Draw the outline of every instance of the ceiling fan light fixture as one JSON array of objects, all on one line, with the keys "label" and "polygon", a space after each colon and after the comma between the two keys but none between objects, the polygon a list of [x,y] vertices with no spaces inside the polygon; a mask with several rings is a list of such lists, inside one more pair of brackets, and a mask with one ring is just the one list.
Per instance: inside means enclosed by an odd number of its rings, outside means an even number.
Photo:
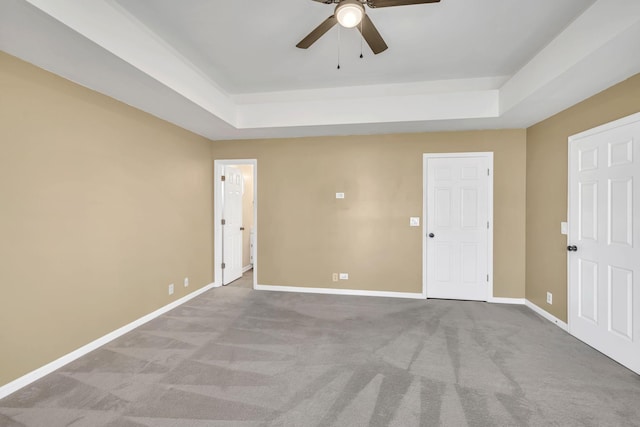
[{"label": "ceiling fan light fixture", "polygon": [[353,28],[360,24],[364,16],[365,11],[362,3],[358,0],[342,0],[336,8],[335,15],[337,20],[340,25],[346,28]]}]

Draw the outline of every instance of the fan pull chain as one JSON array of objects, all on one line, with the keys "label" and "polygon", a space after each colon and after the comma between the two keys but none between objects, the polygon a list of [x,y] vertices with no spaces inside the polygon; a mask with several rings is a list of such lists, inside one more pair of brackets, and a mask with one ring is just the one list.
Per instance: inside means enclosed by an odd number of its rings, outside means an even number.
[{"label": "fan pull chain", "polygon": [[341,48],[341,27],[339,24],[338,29],[338,55],[337,68],[339,71],[341,67],[340,66]]},{"label": "fan pull chain", "polygon": [[364,37],[363,32],[363,24],[364,18],[360,23],[360,31],[361,35],[360,39],[361,43],[361,50],[360,57],[362,60],[363,56],[363,41]]}]

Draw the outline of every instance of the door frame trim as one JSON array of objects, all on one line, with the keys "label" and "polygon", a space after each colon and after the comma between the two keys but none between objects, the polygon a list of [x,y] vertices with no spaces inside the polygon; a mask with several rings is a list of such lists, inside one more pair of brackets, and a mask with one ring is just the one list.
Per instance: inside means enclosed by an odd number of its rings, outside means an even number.
[{"label": "door frame trim", "polygon": [[428,171],[427,164],[429,158],[459,158],[482,157],[487,159],[489,171],[489,176],[487,193],[488,203],[488,209],[487,216],[489,223],[487,239],[487,270],[489,277],[487,288],[486,302],[494,302],[493,289],[493,236],[494,228],[493,213],[494,191],[494,152],[463,152],[455,153],[423,153],[423,203],[422,226],[422,292],[423,298],[427,298],[427,229],[427,181]]},{"label": "door frame trim", "polygon": [[258,164],[257,159],[219,159],[214,161],[214,192],[213,207],[214,214],[213,219],[214,225],[213,229],[214,271],[214,286],[218,287],[222,285],[222,227],[221,223],[222,215],[222,193],[221,182],[222,170],[224,166],[241,165],[253,165],[253,193],[254,197],[253,212],[254,243],[253,282],[253,287],[255,290],[257,283],[258,259],[258,186],[257,172]]},{"label": "door frame trim", "polygon": [[[569,136],[567,141],[568,159],[567,168],[568,166],[567,181],[567,216],[566,220],[568,225],[567,230],[567,245],[571,244],[577,236],[573,236],[571,224],[572,213],[571,203],[572,197],[571,184],[575,174],[572,168],[572,147],[575,141],[601,133],[605,132],[640,121],[640,112],[638,112],[589,129],[573,135]],[[576,295],[572,295],[571,286],[571,258],[568,251],[566,256],[567,276],[567,281],[566,285],[567,295],[567,304],[566,308],[567,316],[567,329],[570,334],[574,336],[571,312],[571,304]]]}]

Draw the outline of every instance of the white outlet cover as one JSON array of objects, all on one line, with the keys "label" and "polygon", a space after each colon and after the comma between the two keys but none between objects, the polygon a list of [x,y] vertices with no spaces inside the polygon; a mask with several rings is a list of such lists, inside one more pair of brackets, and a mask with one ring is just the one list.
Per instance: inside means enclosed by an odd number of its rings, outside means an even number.
[{"label": "white outlet cover", "polygon": [[174,292],[174,284],[170,284],[168,290],[169,295],[172,295]]},{"label": "white outlet cover", "polygon": [[339,279],[342,280],[348,280],[349,278],[349,277],[348,273],[340,273],[339,275]]},{"label": "white outlet cover", "polygon": [[189,285],[189,278],[187,277],[185,277],[184,282],[184,287],[188,287]]},{"label": "white outlet cover", "polygon": [[420,225],[420,218],[418,217],[410,217],[410,220],[409,225],[412,227],[419,227]]},{"label": "white outlet cover", "polygon": [[344,199],[345,197],[345,193],[339,192],[337,193],[336,194],[336,199]]},{"label": "white outlet cover", "polygon": [[568,234],[568,223],[566,222],[561,222],[561,234],[566,235]]}]

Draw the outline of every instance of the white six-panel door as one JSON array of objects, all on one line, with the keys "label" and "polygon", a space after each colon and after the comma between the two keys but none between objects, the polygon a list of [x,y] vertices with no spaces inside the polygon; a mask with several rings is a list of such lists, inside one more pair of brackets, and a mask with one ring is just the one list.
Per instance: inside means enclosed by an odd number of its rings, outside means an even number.
[{"label": "white six-panel door", "polygon": [[492,158],[491,153],[468,153],[470,154],[425,155],[424,167],[426,172],[426,216],[425,220],[426,278],[426,294],[428,298],[439,298],[487,301],[490,296],[489,285],[489,245],[490,179],[489,172]]},{"label": "white six-panel door", "polygon": [[574,136],[569,139],[569,217],[568,254],[569,310],[568,321],[569,331],[578,338],[640,374],[640,157],[640,113],[632,116]]},{"label": "white six-panel door", "polygon": [[224,169],[225,182],[224,180],[223,207],[223,218],[225,223],[223,226],[223,262],[225,267],[222,273],[223,279],[223,284],[225,285],[241,277],[243,264],[242,239],[243,235],[242,230],[243,225],[242,208],[242,200],[244,188],[242,172],[237,167],[227,166]]}]

